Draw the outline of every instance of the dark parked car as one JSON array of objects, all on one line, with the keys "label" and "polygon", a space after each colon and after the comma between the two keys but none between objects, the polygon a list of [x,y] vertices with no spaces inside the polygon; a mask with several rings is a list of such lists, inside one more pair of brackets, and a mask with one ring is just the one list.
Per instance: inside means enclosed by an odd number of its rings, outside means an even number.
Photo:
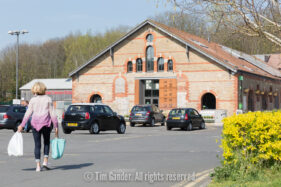
[{"label": "dark parked car", "polygon": [[[0,105],[0,129],[13,129],[16,133],[18,127],[22,121],[23,118],[26,111],[26,107],[25,106],[15,105]],[[29,131],[30,129],[26,130]]]},{"label": "dark parked car", "polygon": [[168,117],[166,121],[166,126],[167,130],[171,130],[173,128],[180,128],[183,130],[187,130],[189,131],[193,129],[193,127],[199,127],[200,129],[204,129],[205,127],[205,122],[201,115],[195,109],[191,108],[175,108],[177,109],[172,109],[169,113]]},{"label": "dark parked car", "polygon": [[115,112],[108,106],[103,104],[95,103],[79,103],[70,105],[65,113],[64,112],[62,123],[63,132],[66,134],[70,134],[73,130],[88,130],[92,134],[97,134],[101,131],[112,130],[116,130],[120,134],[124,134],[126,129],[126,124],[123,116],[119,115]]},{"label": "dark parked car", "polygon": [[165,117],[162,113],[162,110],[158,110],[160,109],[156,106],[154,105],[137,105],[132,108],[129,119],[130,122],[130,126],[134,127],[136,123],[137,124],[141,124],[145,125],[146,124],[150,124],[150,126],[154,126],[156,122],[157,123],[160,122],[162,127],[163,126],[165,125]]}]

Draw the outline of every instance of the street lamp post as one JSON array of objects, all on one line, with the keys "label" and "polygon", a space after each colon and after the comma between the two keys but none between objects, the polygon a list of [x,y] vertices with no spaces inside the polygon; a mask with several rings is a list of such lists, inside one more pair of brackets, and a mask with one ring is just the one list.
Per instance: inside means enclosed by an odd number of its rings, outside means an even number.
[{"label": "street lamp post", "polygon": [[19,65],[18,66],[19,61],[18,63],[19,55],[19,35],[21,34],[25,34],[29,32],[25,30],[21,30],[23,31],[9,31],[8,34],[12,35],[16,35],[17,37],[16,53],[16,99],[18,99],[18,67]]}]

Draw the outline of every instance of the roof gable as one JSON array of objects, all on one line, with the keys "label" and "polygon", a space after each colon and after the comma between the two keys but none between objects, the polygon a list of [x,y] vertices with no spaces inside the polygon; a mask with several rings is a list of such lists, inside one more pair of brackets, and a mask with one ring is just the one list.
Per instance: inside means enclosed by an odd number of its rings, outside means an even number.
[{"label": "roof gable", "polygon": [[180,42],[187,47],[185,49],[191,48],[195,50],[229,70],[235,73],[239,70],[272,78],[281,78],[281,73],[277,70],[258,60],[252,56],[244,53],[240,52],[240,56],[234,55],[234,51],[237,53],[235,50],[231,51],[232,49],[222,46],[213,42],[210,42],[204,39],[199,37],[166,25],[151,20],[147,20],[137,26],[117,41],[111,45],[84,64],[69,74],[69,76],[73,76],[85,67],[103,55],[108,52],[112,53],[117,45],[129,37],[148,24]]}]

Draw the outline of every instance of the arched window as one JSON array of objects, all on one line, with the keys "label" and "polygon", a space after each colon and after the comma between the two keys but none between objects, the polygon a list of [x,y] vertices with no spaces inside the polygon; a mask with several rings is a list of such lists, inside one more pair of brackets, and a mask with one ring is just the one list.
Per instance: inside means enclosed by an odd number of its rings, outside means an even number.
[{"label": "arched window", "polygon": [[90,98],[90,102],[93,103],[102,103],[102,98],[99,94],[95,94]]},{"label": "arched window", "polygon": [[127,64],[127,72],[129,73],[133,71],[133,66],[131,61],[130,60]]},{"label": "arched window", "polygon": [[153,38],[154,39],[152,34],[148,34],[146,37],[147,42],[153,42]]},{"label": "arched window", "polygon": [[168,71],[173,71],[173,61],[172,60],[168,60],[167,67],[168,65]]},{"label": "arched window", "polygon": [[164,59],[161,57],[159,58],[158,59],[157,65],[158,69],[156,70],[160,71],[164,71]]},{"label": "arched window", "polygon": [[140,58],[139,57],[136,61],[136,68],[137,66],[136,71],[138,72],[142,72],[142,59]]},{"label": "arched window", "polygon": [[211,93],[207,93],[203,95],[201,99],[201,109],[216,109],[216,100],[215,96]]},{"label": "arched window", "polygon": [[146,50],[146,71],[154,71],[154,48],[152,46],[148,46]]}]

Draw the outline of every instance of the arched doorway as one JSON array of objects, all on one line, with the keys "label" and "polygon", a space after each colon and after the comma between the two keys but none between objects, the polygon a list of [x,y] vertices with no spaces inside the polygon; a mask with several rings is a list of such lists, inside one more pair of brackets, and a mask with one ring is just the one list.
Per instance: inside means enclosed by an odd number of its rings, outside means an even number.
[{"label": "arched doorway", "polygon": [[203,95],[201,99],[201,109],[216,109],[216,100],[215,96],[211,93],[207,93]]},{"label": "arched doorway", "polygon": [[250,90],[248,94],[248,111],[254,111],[254,95],[252,90]]},{"label": "arched doorway", "polygon": [[95,95],[91,96],[90,101],[92,103],[102,103],[102,97],[98,94],[93,94]]}]

